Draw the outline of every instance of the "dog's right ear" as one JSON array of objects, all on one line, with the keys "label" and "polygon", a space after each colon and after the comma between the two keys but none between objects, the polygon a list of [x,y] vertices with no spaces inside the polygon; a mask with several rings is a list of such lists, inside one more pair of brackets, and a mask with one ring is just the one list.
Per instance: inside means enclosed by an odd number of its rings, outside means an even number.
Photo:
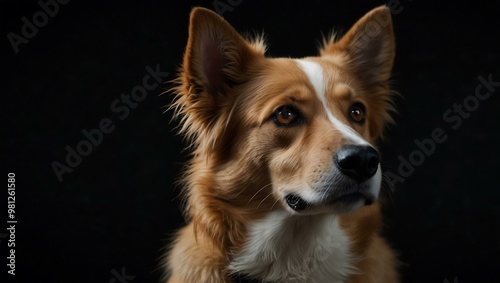
[{"label": "dog's right ear", "polygon": [[237,33],[233,27],[229,24],[219,15],[207,9],[198,7],[193,9],[190,17],[189,36],[183,63],[183,83],[188,89],[189,95],[209,95],[216,96],[227,91],[228,87],[243,80],[245,71],[254,56],[258,55],[257,50]]},{"label": "dog's right ear", "polygon": [[207,9],[201,8],[195,8],[191,11],[188,41],[184,56],[183,63],[179,76],[175,81],[177,85],[173,88],[176,98],[171,107],[175,109],[177,117],[181,117],[180,133],[184,134],[191,142],[197,144],[202,141],[206,144],[203,148],[214,148],[224,144],[224,136],[230,120],[231,110],[237,95],[233,90],[239,84],[246,82],[252,77],[250,70],[254,70],[264,57],[265,46],[261,37],[250,43],[235,31],[236,30],[217,14]]}]

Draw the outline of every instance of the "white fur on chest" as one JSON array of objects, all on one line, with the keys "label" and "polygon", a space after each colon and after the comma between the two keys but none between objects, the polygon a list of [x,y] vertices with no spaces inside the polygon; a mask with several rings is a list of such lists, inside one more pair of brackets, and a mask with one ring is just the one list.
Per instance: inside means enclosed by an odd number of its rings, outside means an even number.
[{"label": "white fur on chest", "polygon": [[349,254],[349,239],[339,225],[334,215],[314,215],[294,216],[283,210],[270,213],[267,217],[252,225],[249,229],[249,238],[243,249],[234,258],[230,266],[232,272],[245,274],[261,279],[265,282],[301,282],[320,283],[324,282],[342,283],[348,275],[353,273],[352,258]]}]

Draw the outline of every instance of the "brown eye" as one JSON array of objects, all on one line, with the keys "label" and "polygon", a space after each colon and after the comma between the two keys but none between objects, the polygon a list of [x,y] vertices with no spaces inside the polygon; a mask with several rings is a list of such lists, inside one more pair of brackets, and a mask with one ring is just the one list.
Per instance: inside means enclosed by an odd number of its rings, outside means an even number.
[{"label": "brown eye", "polygon": [[274,111],[273,116],[274,122],[279,126],[291,126],[295,124],[299,121],[299,114],[297,110],[294,107],[290,106],[281,106]]},{"label": "brown eye", "polygon": [[363,104],[359,103],[356,103],[352,105],[349,111],[349,114],[350,118],[353,122],[361,124],[364,123],[365,119],[365,108]]}]

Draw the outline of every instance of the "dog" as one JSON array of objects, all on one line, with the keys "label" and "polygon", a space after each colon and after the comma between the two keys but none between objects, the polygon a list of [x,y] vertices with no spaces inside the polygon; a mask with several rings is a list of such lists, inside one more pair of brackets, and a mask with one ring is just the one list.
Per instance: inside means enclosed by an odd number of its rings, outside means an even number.
[{"label": "dog", "polygon": [[399,282],[396,255],[379,233],[381,226],[380,197],[382,178],[379,156],[375,143],[382,139],[385,126],[393,121],[391,115],[394,109],[389,81],[395,53],[395,46],[390,10],[383,5],[367,13],[341,37],[332,36],[325,38],[318,56],[298,59],[265,57],[266,47],[262,36],[247,40],[221,17],[208,9],[194,7],[190,16],[189,35],[181,69],[172,90],[176,95],[172,106],[179,121],[179,132],[188,139],[192,155],[182,178],[185,213],[188,224],[177,233],[165,257],[166,282],[174,283],[197,282],[301,282],[388,283]]}]

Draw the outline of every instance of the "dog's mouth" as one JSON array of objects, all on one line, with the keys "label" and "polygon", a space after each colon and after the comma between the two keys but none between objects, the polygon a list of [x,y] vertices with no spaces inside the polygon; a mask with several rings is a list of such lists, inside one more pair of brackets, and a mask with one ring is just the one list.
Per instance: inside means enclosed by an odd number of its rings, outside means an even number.
[{"label": "dog's mouth", "polygon": [[[375,201],[375,196],[368,193],[364,193],[359,191],[354,191],[356,192],[352,192],[336,196],[330,198],[325,202],[320,203],[329,206],[337,206],[344,207],[356,204],[360,202],[364,202],[364,205],[372,205]],[[285,200],[287,205],[293,210],[297,212],[302,212],[319,204],[317,204],[308,202],[298,195],[293,193],[285,196]]]},{"label": "dog's mouth", "polygon": [[288,194],[285,198],[285,200],[288,206],[293,210],[298,212],[302,211],[311,205],[299,196],[295,194]]},{"label": "dog's mouth", "polygon": [[289,189],[284,189],[285,193],[282,196],[282,202],[285,207],[288,206],[287,210],[302,214],[309,214],[332,213],[337,215],[351,213],[365,206],[371,205],[377,201],[381,183],[381,174],[379,169],[378,173],[368,179],[361,182],[353,180],[335,172],[330,173],[323,178],[316,182],[316,186],[293,187]]}]

